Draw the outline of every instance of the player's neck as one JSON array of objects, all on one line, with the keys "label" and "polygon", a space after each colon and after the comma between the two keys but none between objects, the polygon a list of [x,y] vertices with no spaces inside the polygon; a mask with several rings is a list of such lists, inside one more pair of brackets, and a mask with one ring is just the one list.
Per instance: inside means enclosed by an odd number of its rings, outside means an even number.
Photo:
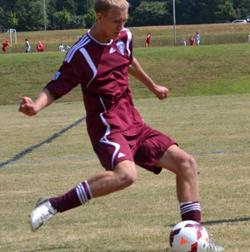
[{"label": "player's neck", "polygon": [[92,37],[96,40],[102,43],[108,43],[113,39],[108,38],[106,38],[108,37],[104,35],[97,26],[95,23],[90,30],[89,32]]}]

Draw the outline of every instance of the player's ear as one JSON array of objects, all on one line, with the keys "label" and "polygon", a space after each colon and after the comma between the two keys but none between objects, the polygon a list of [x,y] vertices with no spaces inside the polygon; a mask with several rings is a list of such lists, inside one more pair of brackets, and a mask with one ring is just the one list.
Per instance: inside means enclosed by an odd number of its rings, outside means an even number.
[{"label": "player's ear", "polygon": [[103,17],[103,14],[101,12],[97,12],[99,13],[96,13],[96,22],[98,22],[102,21]]}]

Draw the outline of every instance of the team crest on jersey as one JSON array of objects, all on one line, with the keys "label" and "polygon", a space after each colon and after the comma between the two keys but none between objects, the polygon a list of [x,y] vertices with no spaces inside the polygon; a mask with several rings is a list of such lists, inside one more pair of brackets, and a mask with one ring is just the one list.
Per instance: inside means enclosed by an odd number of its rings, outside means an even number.
[{"label": "team crest on jersey", "polygon": [[122,40],[118,40],[118,43],[117,41],[116,45],[120,53],[123,55],[125,54],[125,45],[123,41]]}]

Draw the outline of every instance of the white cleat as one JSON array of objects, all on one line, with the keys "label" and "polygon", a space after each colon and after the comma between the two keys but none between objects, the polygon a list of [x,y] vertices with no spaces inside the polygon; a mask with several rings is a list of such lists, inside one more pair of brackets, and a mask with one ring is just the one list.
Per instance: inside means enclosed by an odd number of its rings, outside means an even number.
[{"label": "white cleat", "polygon": [[57,210],[53,208],[49,200],[45,199],[39,199],[37,203],[35,208],[32,211],[30,215],[30,223],[32,231],[36,231],[38,229],[44,224],[57,213]]},{"label": "white cleat", "polygon": [[207,248],[206,249],[207,251],[211,251],[220,252],[224,250],[224,247],[213,244],[215,243],[209,242],[209,244]]}]

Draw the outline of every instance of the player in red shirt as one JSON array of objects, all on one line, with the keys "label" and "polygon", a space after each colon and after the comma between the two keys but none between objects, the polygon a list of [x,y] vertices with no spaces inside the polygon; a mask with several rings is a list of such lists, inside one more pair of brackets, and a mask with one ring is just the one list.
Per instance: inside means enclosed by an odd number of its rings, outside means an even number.
[{"label": "player in red shirt", "polygon": [[40,41],[39,41],[36,48],[37,52],[42,52],[46,49],[45,48],[44,44]]},{"label": "player in red shirt", "polygon": [[195,38],[194,37],[190,37],[189,42],[190,46],[195,46],[196,45],[195,42]]},{"label": "player in red shirt", "polygon": [[148,47],[152,46],[151,45],[151,39],[152,41],[151,33],[147,33],[145,46]]},{"label": "player in red shirt", "polygon": [[8,40],[5,40],[2,44],[2,49],[3,53],[5,53],[6,54],[8,50],[9,46],[9,44]]},{"label": "player in red shirt", "polygon": [[180,205],[182,220],[194,220],[200,222],[200,206],[199,202],[197,166],[194,158],[178,147],[175,141],[168,136],[146,125],[134,106],[128,81],[128,73],[139,80],[153,93],[161,100],[167,98],[168,94],[167,87],[156,84],[144,71],[138,61],[133,55],[132,34],[124,25],[128,18],[128,9],[129,5],[126,0],[96,0],[95,8],[96,14],[96,21],[92,28],[69,50],[60,69],[34,102],[30,97],[23,97],[19,107],[19,111],[29,116],[33,116],[47,106],[67,93],[73,88],[79,84],[81,85],[86,111],[86,118],[88,133],[96,153],[105,170],[82,182],[63,195],[40,201],[31,213],[30,221],[33,232],[56,214],[87,203],[89,200],[121,190],[131,185],[136,181],[137,175],[136,164],[156,174],[160,173],[162,168],[167,169],[176,174],[177,188],[177,194]]}]

